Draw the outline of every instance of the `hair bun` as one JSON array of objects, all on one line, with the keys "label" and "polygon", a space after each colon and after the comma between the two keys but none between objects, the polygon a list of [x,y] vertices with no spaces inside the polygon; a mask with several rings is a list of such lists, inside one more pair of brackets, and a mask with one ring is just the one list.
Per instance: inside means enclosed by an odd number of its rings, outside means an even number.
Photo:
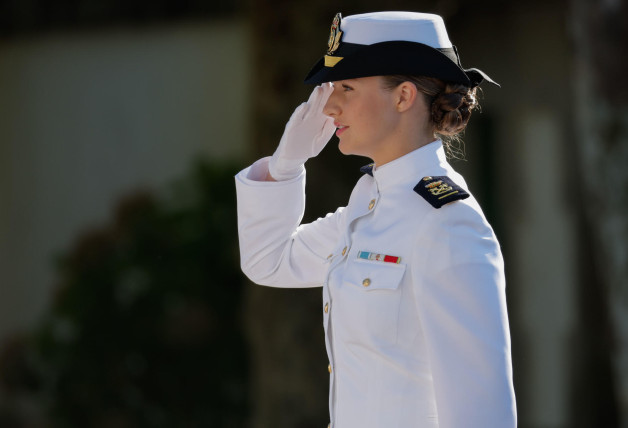
[{"label": "hair bun", "polygon": [[438,105],[440,109],[447,112],[455,110],[459,108],[463,104],[465,94],[460,92],[447,93],[443,92],[438,95],[434,101],[434,105]]},{"label": "hair bun", "polygon": [[448,84],[444,90],[434,97],[431,107],[431,111],[432,119],[436,127],[435,131],[439,134],[447,136],[454,135],[462,131],[466,126],[471,115],[471,111],[476,107],[477,103],[475,95],[476,89],[467,87],[462,85]]}]

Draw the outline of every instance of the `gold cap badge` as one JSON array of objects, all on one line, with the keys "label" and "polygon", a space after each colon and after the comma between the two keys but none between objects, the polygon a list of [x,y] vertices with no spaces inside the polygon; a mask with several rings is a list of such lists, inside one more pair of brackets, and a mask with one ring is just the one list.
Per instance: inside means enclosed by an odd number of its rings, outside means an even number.
[{"label": "gold cap badge", "polygon": [[329,37],[327,54],[332,55],[338,48],[340,43],[340,39],[343,31],[340,31],[340,23],[342,18],[341,13],[337,13],[334,18],[332,23],[330,37]]},{"label": "gold cap badge", "polygon": [[328,48],[327,55],[325,55],[325,67],[332,67],[336,65],[344,57],[332,57],[333,54],[339,47],[342,34],[342,31],[340,31],[340,25],[342,17],[341,13],[337,13],[334,18],[332,23],[331,30],[328,42]]}]

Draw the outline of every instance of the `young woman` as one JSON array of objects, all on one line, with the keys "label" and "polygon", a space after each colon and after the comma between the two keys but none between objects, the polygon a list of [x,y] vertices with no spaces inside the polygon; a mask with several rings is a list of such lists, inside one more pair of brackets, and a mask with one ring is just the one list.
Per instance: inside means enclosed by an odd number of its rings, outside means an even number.
[{"label": "young woman", "polygon": [[[294,111],[274,156],[260,160],[236,176],[240,246],[243,271],[256,283],[278,287],[323,287],[322,309],[330,376],[330,427],[340,428],[508,428],[516,426],[503,262],[498,241],[462,178],[447,162],[444,143],[436,136],[452,136],[463,131],[476,104],[475,89],[484,80],[492,81],[478,69],[462,69],[455,47],[449,41],[442,19],[437,15],[403,12],[383,12],[334,18],[327,54],[315,65],[305,82],[317,84],[309,100]],[[321,152],[335,130],[342,153],[366,156],[373,160],[355,186],[347,206],[310,224],[300,224],[304,207],[305,161]]]}]

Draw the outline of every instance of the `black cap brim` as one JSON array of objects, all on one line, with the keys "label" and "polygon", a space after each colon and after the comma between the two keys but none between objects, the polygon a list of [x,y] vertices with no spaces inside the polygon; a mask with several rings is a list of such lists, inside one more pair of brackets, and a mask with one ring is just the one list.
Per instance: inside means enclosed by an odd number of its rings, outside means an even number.
[{"label": "black cap brim", "polygon": [[325,59],[323,58],[317,62],[305,78],[305,84],[320,84],[326,82],[381,75],[410,75],[434,77],[448,82],[457,83],[472,87],[476,86],[484,79],[495,83],[482,72],[476,69],[469,69],[468,73],[459,66],[458,56],[454,49],[436,49],[420,43],[404,41],[389,41],[366,45],[352,45],[346,56],[340,48],[333,56],[343,58],[332,67],[325,66]]}]

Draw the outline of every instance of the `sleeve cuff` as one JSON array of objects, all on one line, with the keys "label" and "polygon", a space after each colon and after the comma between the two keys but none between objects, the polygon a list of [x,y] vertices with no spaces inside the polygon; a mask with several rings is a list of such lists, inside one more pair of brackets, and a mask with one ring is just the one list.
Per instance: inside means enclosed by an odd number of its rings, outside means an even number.
[{"label": "sleeve cuff", "polygon": [[266,181],[266,177],[269,171],[268,167],[269,163],[270,157],[265,157],[258,160],[248,167],[239,172],[236,176],[236,179],[245,184],[252,186],[269,186],[276,185],[279,183],[292,183],[301,180],[305,174],[305,169],[303,169],[299,175],[293,178],[286,180],[270,181]]}]

